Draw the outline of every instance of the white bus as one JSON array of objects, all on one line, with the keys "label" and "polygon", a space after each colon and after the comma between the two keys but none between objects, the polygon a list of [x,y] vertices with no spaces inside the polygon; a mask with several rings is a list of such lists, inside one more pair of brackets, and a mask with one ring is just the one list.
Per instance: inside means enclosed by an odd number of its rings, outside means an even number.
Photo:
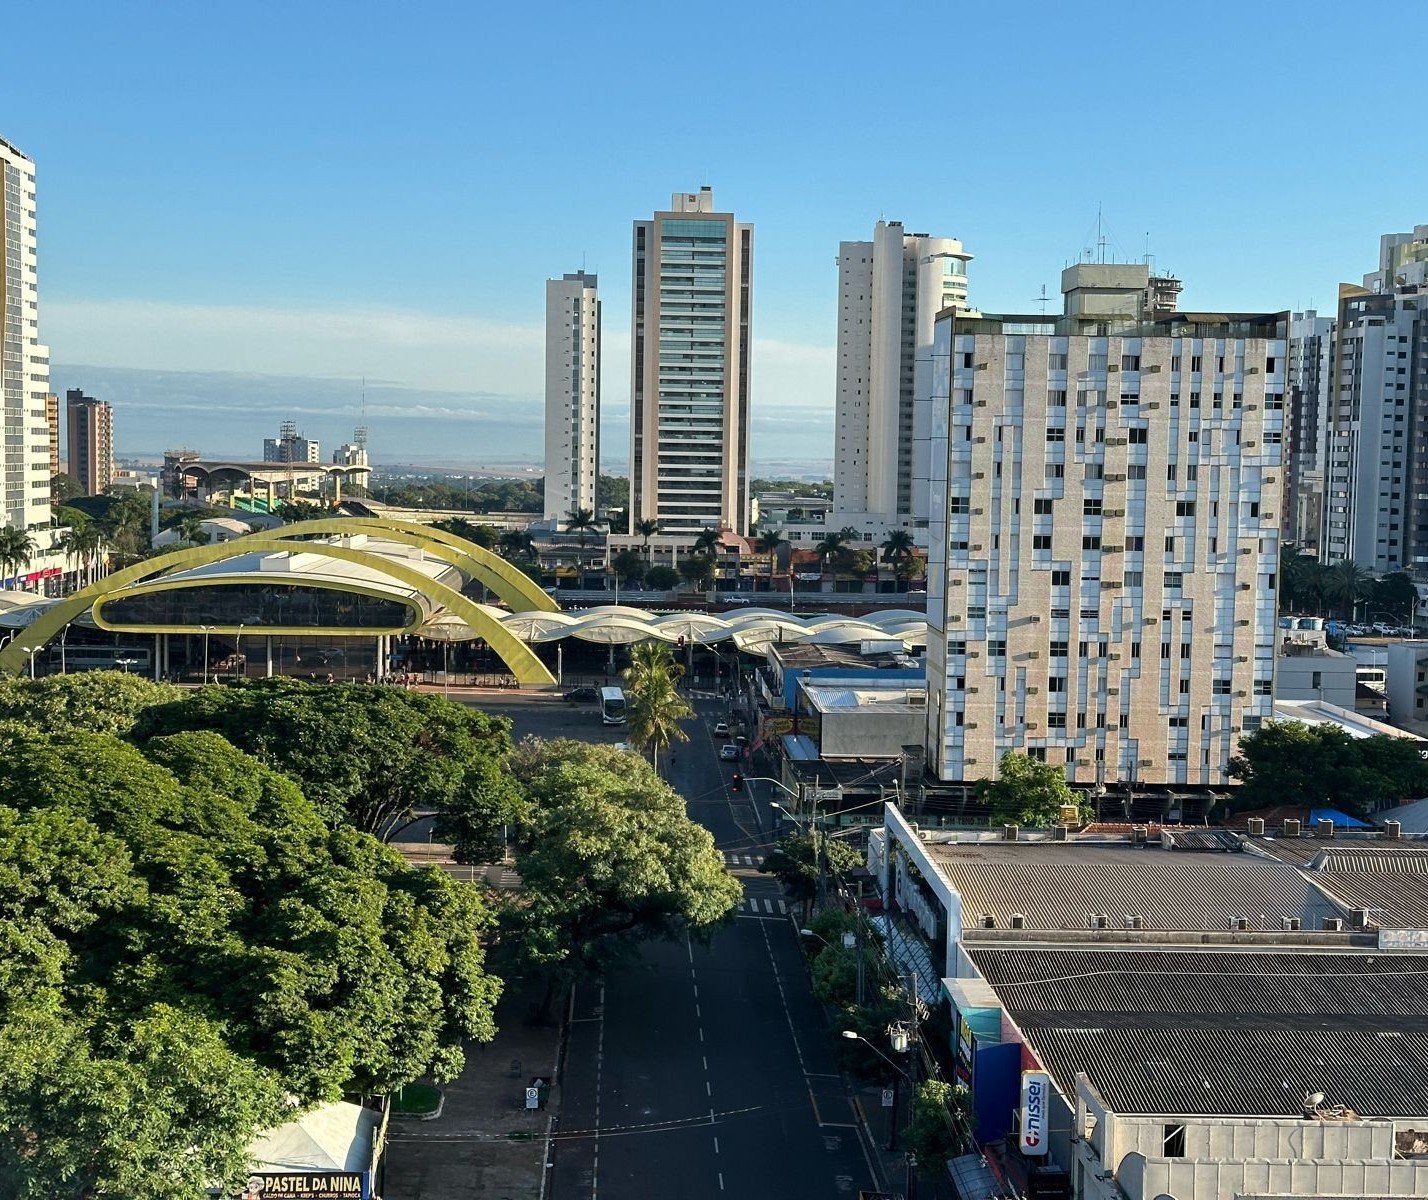
[{"label": "white bus", "polygon": [[600,692],[600,703],[602,720],[605,725],[624,725],[626,720],[626,700],[622,689],[617,687],[601,687]]}]

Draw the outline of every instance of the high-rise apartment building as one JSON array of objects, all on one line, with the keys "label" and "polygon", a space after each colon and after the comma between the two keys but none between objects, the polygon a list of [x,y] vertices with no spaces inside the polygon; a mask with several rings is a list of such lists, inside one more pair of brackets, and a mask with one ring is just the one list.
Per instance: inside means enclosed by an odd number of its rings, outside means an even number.
[{"label": "high-rise apartment building", "polygon": [[114,481],[112,408],[108,403],[86,395],[81,389],[69,389],[66,394],[67,436],[67,455],[69,472],[78,482],[85,495],[102,495]]},{"label": "high-rise apartment building", "polygon": [[47,393],[44,397],[46,432],[47,430],[49,470],[52,479],[62,472],[59,397],[53,393]]},{"label": "high-rise apartment building", "polygon": [[50,460],[45,398],[49,390],[49,350],[39,343],[36,198],[35,163],[13,146],[0,138],[0,428],[3,432],[3,452],[0,456],[0,524],[25,529],[45,524],[50,518]]},{"label": "high-rise apartment building", "polygon": [[871,241],[840,243],[839,260],[836,415],[833,528],[852,527],[877,540],[891,529],[925,527],[928,509],[928,458],[934,321],[940,311],[967,306],[967,264],[972,258],[957,239],[905,233],[901,222],[878,222]]},{"label": "high-rise apartment building", "polygon": [[945,315],[936,322],[929,578],[928,763],[944,781],[995,777],[1003,752],[1017,750],[1063,767],[1073,783],[1220,787],[1240,736],[1271,715],[1288,315],[1173,313],[1147,318],[1137,298],[1109,287],[1087,300],[1085,263],[1062,276],[1068,311],[1063,317]]},{"label": "high-rise apartment building", "polygon": [[1284,539],[1306,552],[1317,555],[1324,516],[1324,465],[1327,446],[1325,423],[1327,389],[1334,373],[1335,321],[1311,310],[1291,316],[1285,442],[1285,497],[1281,526]]},{"label": "high-rise apartment building", "polygon": [[596,490],[599,468],[601,314],[597,276],[580,271],[546,282],[546,351],[544,516],[559,521],[577,509],[596,511]]},{"label": "high-rise apartment building", "polygon": [[691,539],[704,527],[727,527],[743,535],[749,524],[749,425],[753,227],[736,221],[732,213],[714,211],[713,193],[707,186],[696,193],[674,194],[669,210],[634,223],[633,238],[632,389],[630,477],[630,521],[659,520],[662,534],[671,539]]},{"label": "high-rise apartment building", "polygon": [[295,422],[287,421],[280,424],[280,437],[263,439],[263,461],[278,463],[321,463],[320,443],[299,434]]}]

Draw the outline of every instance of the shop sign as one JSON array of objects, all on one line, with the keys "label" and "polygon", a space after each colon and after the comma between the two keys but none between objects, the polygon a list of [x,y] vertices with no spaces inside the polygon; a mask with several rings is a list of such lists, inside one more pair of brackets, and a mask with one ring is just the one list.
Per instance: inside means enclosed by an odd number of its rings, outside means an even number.
[{"label": "shop sign", "polygon": [[258,1172],[248,1176],[243,1190],[238,1193],[238,1200],[268,1200],[272,1197],[283,1197],[289,1200],[363,1200],[362,1174],[352,1172],[294,1173],[276,1173]]},{"label": "shop sign", "polygon": [[1030,1156],[1044,1155],[1048,1152],[1049,1122],[1049,1106],[1051,1090],[1050,1076],[1045,1071],[1023,1071],[1022,1077],[1020,1124],[1020,1148],[1023,1154]]}]

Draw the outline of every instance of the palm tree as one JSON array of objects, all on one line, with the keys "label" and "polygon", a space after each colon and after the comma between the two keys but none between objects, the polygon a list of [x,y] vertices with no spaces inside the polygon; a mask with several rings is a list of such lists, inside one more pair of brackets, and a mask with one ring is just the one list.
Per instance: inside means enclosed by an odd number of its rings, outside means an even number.
[{"label": "palm tree", "polygon": [[677,693],[676,682],[680,672],[667,643],[647,640],[632,647],[631,664],[622,674],[627,684],[627,726],[632,741],[643,751],[649,751],[654,769],[658,774],[660,753],[676,740],[688,741],[688,735],[679,722],[694,716],[693,708]]},{"label": "palm tree", "polygon": [[828,532],[815,548],[825,566],[829,563],[831,559],[842,551],[844,544],[848,539],[846,530],[841,532]]},{"label": "palm tree", "polygon": [[773,591],[773,579],[775,563],[775,555],[784,538],[783,530],[771,529],[759,533],[756,543],[756,548],[759,552],[768,556],[768,591]]},{"label": "palm tree", "polygon": [[912,557],[914,552],[915,544],[913,537],[906,529],[891,530],[881,546],[883,561],[891,563],[895,565],[902,560]]},{"label": "palm tree", "polygon": [[1336,600],[1341,615],[1348,620],[1352,621],[1356,603],[1367,594],[1373,582],[1373,576],[1351,560],[1345,559],[1330,568],[1324,587],[1325,598]]},{"label": "palm tree", "polygon": [[647,518],[634,522],[633,531],[643,538],[643,549],[647,560],[650,555],[650,540],[659,530],[659,520],[652,518]]},{"label": "palm tree", "polygon": [[593,510],[582,508],[574,508],[568,513],[565,520],[567,532],[576,532],[578,536],[578,543],[581,551],[586,547],[586,534],[596,528],[595,514]]},{"label": "palm tree", "polygon": [[182,540],[192,545],[204,544],[208,542],[209,536],[202,526],[202,518],[196,515],[191,515],[183,518],[179,526]]},{"label": "palm tree", "polygon": [[1304,609],[1312,591],[1311,583],[1313,571],[1320,566],[1317,558],[1304,552],[1295,546],[1286,546],[1281,550],[1279,572],[1279,610],[1284,613],[1292,613]]},{"label": "palm tree", "polygon": [[498,540],[498,549],[502,556],[509,559],[534,557],[535,551],[535,543],[527,530],[509,530],[502,533]]},{"label": "palm tree", "polygon": [[712,555],[721,544],[721,536],[718,530],[711,527],[705,527],[696,537],[692,548],[697,555],[701,553]]},{"label": "palm tree", "polygon": [[34,539],[27,531],[11,526],[0,528],[0,586],[15,576],[32,561],[38,548]]}]

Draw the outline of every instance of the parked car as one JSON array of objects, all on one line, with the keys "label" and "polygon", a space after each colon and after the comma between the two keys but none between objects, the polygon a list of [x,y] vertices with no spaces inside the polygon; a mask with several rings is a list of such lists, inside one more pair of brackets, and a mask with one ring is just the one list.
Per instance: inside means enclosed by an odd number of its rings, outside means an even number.
[{"label": "parked car", "polygon": [[727,722],[720,720],[714,727],[714,735],[720,737],[728,737],[729,733],[729,727]]},{"label": "parked car", "polygon": [[724,597],[724,602],[731,605],[748,605],[752,602],[746,597],[738,595],[728,595]]},{"label": "parked car", "polygon": [[577,687],[564,693],[565,701],[571,703],[593,703],[599,700],[599,690],[593,687]]},{"label": "parked car", "polygon": [[719,750],[719,757],[721,761],[737,761],[740,753],[738,746],[733,743],[724,743]]}]

